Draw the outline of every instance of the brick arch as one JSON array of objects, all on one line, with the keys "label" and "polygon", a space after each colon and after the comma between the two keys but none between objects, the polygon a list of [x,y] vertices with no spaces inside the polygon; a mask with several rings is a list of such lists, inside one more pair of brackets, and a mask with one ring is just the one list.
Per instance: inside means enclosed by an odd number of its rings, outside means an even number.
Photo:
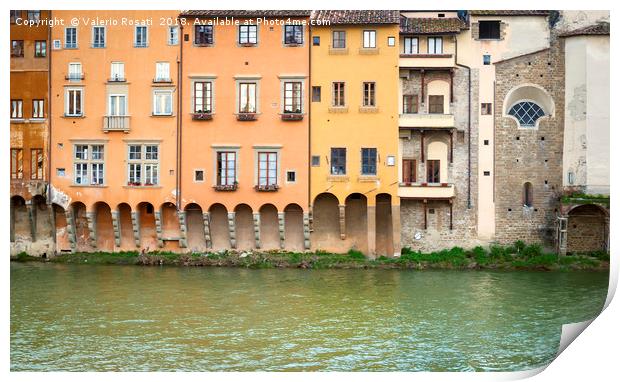
[{"label": "brick arch", "polygon": [[607,213],[604,208],[593,204],[586,204],[577,206],[571,209],[568,214],[567,231],[567,253],[574,253],[598,251],[607,250],[608,232],[609,228],[607,218]]}]

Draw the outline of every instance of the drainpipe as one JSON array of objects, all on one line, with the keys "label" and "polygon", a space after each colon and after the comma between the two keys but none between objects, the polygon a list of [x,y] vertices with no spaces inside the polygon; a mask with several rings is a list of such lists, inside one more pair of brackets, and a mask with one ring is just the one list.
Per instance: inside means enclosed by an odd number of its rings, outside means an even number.
[{"label": "drainpipe", "polygon": [[177,204],[176,202],[177,211],[181,211],[182,197],[182,119],[183,116],[182,111],[182,83],[183,45],[184,40],[183,29],[183,24],[180,22],[179,29],[179,41],[180,49],[179,58],[177,62],[178,73],[177,86],[178,93],[177,114],[177,157],[176,192]]},{"label": "drainpipe", "polygon": [[[308,80],[309,88],[307,92],[308,96],[307,98],[308,102],[308,143],[307,164],[308,192],[308,210],[310,213],[310,207],[312,203],[311,196],[311,184],[312,180],[311,173],[311,158],[312,154],[311,149],[311,129],[312,91],[312,66],[311,62],[312,50],[312,27],[311,23],[308,23],[308,29],[309,33],[308,40],[309,57],[308,62]],[[312,18],[312,15],[309,16]]]},{"label": "drainpipe", "polygon": [[[51,36],[51,27],[48,26],[48,39],[47,43],[48,63],[47,82],[48,90],[48,109],[47,122],[48,126],[47,147],[47,191],[46,200],[48,205],[51,205],[51,167],[51,151],[52,141],[51,137],[52,127],[52,88],[51,84],[52,62],[51,57],[53,50]],[[52,10],[49,10],[49,19],[52,19]]]},{"label": "drainpipe", "polygon": [[471,197],[471,115],[472,111],[471,100],[471,90],[472,86],[471,75],[471,68],[466,65],[458,63],[458,40],[456,35],[454,36],[455,48],[455,64],[459,67],[467,69],[468,73],[468,126],[468,167],[467,171],[468,177],[467,200],[467,208],[470,209],[472,208]]}]

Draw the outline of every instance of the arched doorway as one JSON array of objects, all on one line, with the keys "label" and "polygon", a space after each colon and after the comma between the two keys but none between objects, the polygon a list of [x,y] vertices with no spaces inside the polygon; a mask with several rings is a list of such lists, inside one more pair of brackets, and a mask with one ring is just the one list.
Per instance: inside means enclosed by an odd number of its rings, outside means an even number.
[{"label": "arched doorway", "polygon": [[353,193],[346,198],[345,203],[345,229],[348,247],[358,250],[364,253],[368,253],[368,229],[367,218],[368,214],[367,207],[367,197],[359,193]]},{"label": "arched doorway", "polygon": [[568,214],[567,241],[567,253],[578,253],[598,251],[607,251],[607,240],[609,232],[609,228],[606,221],[607,213],[601,207],[591,204],[574,207]]},{"label": "arched doorway", "polygon": [[246,204],[240,204],[235,207],[235,221],[236,243],[237,250],[247,250],[255,248],[253,215],[251,207]]},{"label": "arched doorway", "polygon": [[97,202],[94,207],[95,213],[96,239],[97,251],[113,251],[115,245],[114,238],[114,232],[112,220],[111,210],[108,204],[104,202]]},{"label": "arched doorway", "polygon": [[166,202],[161,205],[161,233],[164,245],[163,249],[172,251],[175,250],[179,250],[179,239],[181,235],[179,218],[175,204],[170,202]]},{"label": "arched doorway", "polygon": [[279,221],[277,208],[272,204],[265,204],[259,209],[260,217],[260,237],[261,249],[266,250],[280,249]]},{"label": "arched doorway", "polygon": [[16,195],[16,196],[11,197],[11,213],[10,232],[11,242],[30,240],[32,239],[29,216],[25,201],[21,196]]},{"label": "arched doorway", "polygon": [[150,251],[158,250],[159,248],[157,238],[155,218],[153,204],[146,202],[141,202],[137,207],[137,211],[139,212],[140,238],[141,248]]},{"label": "arched doorway", "polygon": [[293,251],[304,251],[304,238],[303,215],[303,211],[302,207],[293,203],[286,206],[284,210],[285,216],[285,249]]},{"label": "arched doorway", "polygon": [[210,229],[212,248],[214,250],[231,249],[228,216],[227,208],[222,204],[216,203],[211,206],[209,210],[210,214]]},{"label": "arched doorway", "polygon": [[187,245],[191,252],[203,252],[207,250],[204,228],[203,210],[197,203],[190,203],[185,208],[185,217],[187,229]]},{"label": "arched doorway", "polygon": [[316,250],[333,250],[338,251],[342,249],[340,233],[339,212],[339,202],[337,197],[330,193],[321,193],[315,198],[312,208],[313,223],[312,226],[312,248]]}]

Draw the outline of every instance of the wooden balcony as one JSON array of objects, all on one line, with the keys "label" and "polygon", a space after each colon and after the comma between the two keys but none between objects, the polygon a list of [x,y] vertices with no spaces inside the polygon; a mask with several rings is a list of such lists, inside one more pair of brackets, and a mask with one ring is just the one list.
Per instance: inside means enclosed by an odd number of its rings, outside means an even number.
[{"label": "wooden balcony", "polygon": [[127,133],[130,131],[130,116],[103,116],[103,131],[107,133],[111,131],[121,131]]}]

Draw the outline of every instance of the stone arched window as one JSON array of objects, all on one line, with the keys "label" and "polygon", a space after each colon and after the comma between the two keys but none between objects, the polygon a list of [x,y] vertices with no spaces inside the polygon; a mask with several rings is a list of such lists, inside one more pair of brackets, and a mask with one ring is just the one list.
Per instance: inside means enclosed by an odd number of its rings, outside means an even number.
[{"label": "stone arched window", "polygon": [[503,110],[503,115],[515,120],[520,128],[537,128],[539,123],[542,118],[554,116],[555,108],[554,102],[552,98],[546,90],[540,86],[535,84],[524,84],[510,90],[504,99]]},{"label": "stone arched window", "polygon": [[526,182],[523,186],[523,205],[526,207],[532,207],[533,205],[533,188],[531,183],[530,182]]}]

